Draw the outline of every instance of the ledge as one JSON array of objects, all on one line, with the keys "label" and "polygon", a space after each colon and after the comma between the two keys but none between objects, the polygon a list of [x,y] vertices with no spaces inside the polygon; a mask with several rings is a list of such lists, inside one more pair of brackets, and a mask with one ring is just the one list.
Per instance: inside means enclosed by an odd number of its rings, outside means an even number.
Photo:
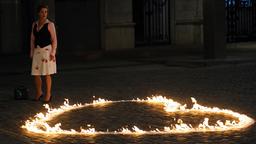
[{"label": "ledge", "polygon": [[203,19],[179,19],[181,20],[176,20],[175,24],[178,25],[203,25]]},{"label": "ledge", "polygon": [[135,25],[135,23],[131,22],[124,22],[122,23],[105,23],[105,28],[111,28],[124,27],[134,27]]}]

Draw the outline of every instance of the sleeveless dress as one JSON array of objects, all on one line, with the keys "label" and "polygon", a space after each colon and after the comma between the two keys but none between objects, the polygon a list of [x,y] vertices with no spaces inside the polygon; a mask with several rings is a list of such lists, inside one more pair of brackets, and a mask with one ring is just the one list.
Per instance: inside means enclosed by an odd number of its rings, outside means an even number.
[{"label": "sleeveless dress", "polygon": [[35,45],[32,62],[32,66],[31,75],[40,75],[42,76],[49,75],[57,73],[56,62],[56,60],[50,60],[50,53],[52,49],[51,41],[51,37],[50,33],[48,29],[48,23],[45,23],[39,31],[37,31],[37,24],[34,25],[33,32],[35,39]]}]

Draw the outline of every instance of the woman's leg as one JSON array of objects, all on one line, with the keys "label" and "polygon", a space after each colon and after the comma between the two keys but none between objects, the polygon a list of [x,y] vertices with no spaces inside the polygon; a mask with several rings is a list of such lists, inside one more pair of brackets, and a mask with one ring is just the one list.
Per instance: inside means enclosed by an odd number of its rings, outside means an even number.
[{"label": "woman's leg", "polygon": [[38,99],[42,94],[42,83],[41,76],[34,76],[36,89],[36,98],[34,99]]},{"label": "woman's leg", "polygon": [[46,90],[45,101],[49,101],[51,96],[51,88],[52,82],[51,75],[47,75],[45,76],[46,84]]}]

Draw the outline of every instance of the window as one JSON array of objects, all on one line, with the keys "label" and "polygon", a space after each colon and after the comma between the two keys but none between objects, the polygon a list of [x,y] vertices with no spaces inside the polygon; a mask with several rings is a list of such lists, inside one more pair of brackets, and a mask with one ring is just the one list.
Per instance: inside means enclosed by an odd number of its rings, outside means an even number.
[{"label": "window", "polygon": [[225,6],[228,7],[236,6],[237,3],[239,7],[251,7],[252,5],[253,0],[225,0]]}]

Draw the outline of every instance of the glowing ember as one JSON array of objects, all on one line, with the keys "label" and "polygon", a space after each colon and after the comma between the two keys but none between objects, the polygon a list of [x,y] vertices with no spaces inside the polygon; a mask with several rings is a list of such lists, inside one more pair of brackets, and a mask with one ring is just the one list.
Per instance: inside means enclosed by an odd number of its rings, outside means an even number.
[{"label": "glowing ember", "polygon": [[[36,114],[34,117],[26,121],[22,128],[34,133],[50,134],[54,134],[61,135],[59,134],[78,135],[88,135],[111,134],[136,135],[151,134],[160,134],[181,133],[202,132],[219,131],[223,131],[238,130],[249,127],[250,125],[254,124],[255,121],[251,118],[245,115],[225,109],[221,109],[216,107],[212,108],[203,106],[198,104],[195,98],[191,98],[193,103],[193,107],[189,109],[184,105],[162,96],[156,96],[151,98],[143,99],[124,100],[116,101],[110,101],[102,99],[95,100],[91,103],[79,104],[69,105],[68,99],[65,99],[64,104],[58,108],[50,108],[48,104],[44,105],[47,110],[46,114],[40,113]],[[156,129],[148,131],[142,130],[136,126],[133,126],[131,130],[127,128],[122,128],[116,131],[96,131],[95,128],[91,128],[85,129],[81,128],[79,132],[73,129],[69,130],[63,130],[61,127],[61,123],[59,123],[54,126],[53,127],[49,126],[47,122],[68,111],[83,108],[89,106],[99,106],[112,103],[120,103],[120,102],[124,103],[125,102],[150,103],[163,105],[166,112],[175,113],[186,113],[209,114],[213,114],[211,115],[219,114],[233,117],[234,119],[238,119],[238,121],[232,120],[234,121],[227,120],[223,122],[219,120],[213,125],[208,124],[210,118],[205,118],[203,122],[196,127],[194,127],[190,124],[185,123],[180,119],[178,119],[176,124],[164,127],[163,130]],[[91,127],[89,124],[86,126]]]}]

